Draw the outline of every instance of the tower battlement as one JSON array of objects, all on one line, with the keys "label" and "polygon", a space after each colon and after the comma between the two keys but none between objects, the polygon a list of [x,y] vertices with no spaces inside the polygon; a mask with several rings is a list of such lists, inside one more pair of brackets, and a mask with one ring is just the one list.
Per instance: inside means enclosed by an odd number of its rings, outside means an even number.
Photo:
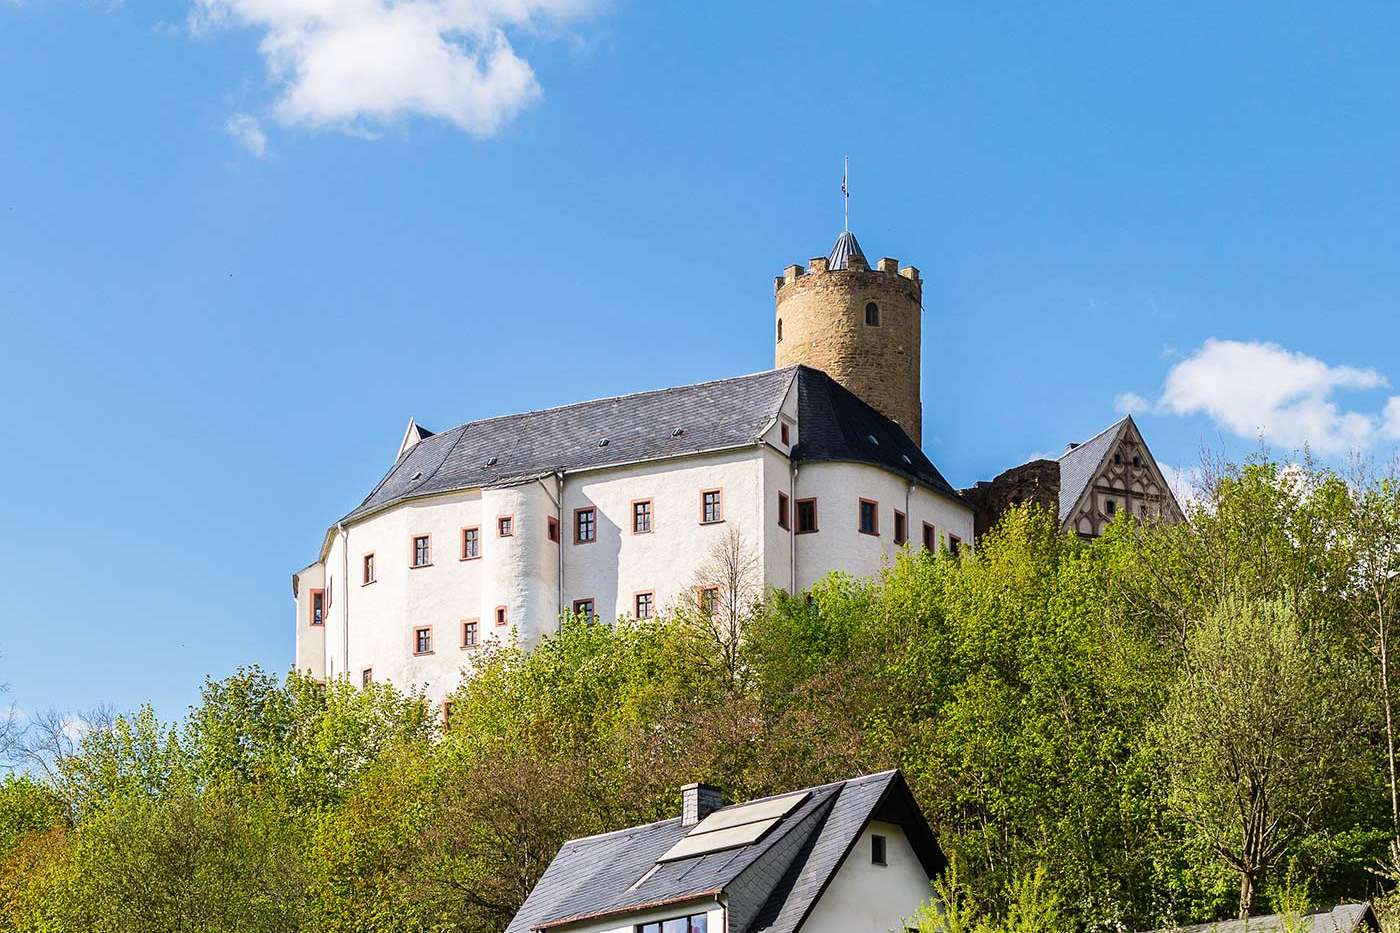
[{"label": "tower battlement", "polygon": [[922,279],[916,266],[900,266],[898,259],[884,256],[872,269],[852,233],[843,231],[829,255],[811,258],[807,265],[791,264],[774,281],[775,311],[775,364],[780,367],[801,363],[822,370],[905,429],[915,443],[921,443],[921,347]]}]

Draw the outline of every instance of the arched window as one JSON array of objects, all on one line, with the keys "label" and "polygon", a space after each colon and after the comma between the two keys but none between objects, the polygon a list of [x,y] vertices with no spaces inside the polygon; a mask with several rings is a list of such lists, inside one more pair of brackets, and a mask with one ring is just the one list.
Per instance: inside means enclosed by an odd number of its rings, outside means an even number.
[{"label": "arched window", "polygon": [[867,303],[865,310],[865,323],[869,326],[878,326],[880,322],[880,314],[878,304],[872,301]]},{"label": "arched window", "polygon": [[776,339],[779,343],[783,338],[783,323],[781,317],[777,321]]}]

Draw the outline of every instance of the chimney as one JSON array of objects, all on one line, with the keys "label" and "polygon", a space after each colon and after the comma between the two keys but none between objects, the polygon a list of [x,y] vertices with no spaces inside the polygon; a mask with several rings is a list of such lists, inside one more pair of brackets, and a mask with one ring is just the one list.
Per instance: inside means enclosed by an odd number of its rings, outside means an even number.
[{"label": "chimney", "polygon": [[1071,442],[1067,444],[1065,449],[1065,453],[1069,453],[1081,445],[1077,442]]},{"label": "chimney", "polygon": [[682,805],[682,826],[693,826],[722,806],[722,794],[718,787],[702,783],[693,783],[681,787]]}]

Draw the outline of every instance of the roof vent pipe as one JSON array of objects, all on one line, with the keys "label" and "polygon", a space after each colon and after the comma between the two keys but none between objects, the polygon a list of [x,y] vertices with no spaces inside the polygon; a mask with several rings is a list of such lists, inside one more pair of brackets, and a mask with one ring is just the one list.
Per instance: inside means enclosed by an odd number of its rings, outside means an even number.
[{"label": "roof vent pipe", "polygon": [[693,783],[681,787],[682,805],[682,826],[694,826],[713,812],[722,807],[722,793],[719,787],[703,783]]}]

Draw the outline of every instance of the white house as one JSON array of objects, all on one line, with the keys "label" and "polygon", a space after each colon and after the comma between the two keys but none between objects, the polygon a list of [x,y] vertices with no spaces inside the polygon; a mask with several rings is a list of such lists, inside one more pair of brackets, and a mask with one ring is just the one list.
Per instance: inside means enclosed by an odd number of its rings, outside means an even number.
[{"label": "white house", "polygon": [[410,421],[392,467],[362,503],[326,530],[316,561],[293,575],[297,668],[318,677],[423,685],[436,702],[455,689],[476,648],[513,635],[527,645],[556,630],[562,613],[647,618],[682,600],[706,601],[716,596],[701,569],[733,530],[761,571],[761,586],[798,593],[834,569],[862,576],[876,574],[902,547],[956,548],[973,540],[974,511],[930,461],[919,445],[919,271],[886,258],[870,269],[853,236],[845,233],[830,256],[789,268],[776,282],[776,370],[740,377],[471,422],[436,434]]},{"label": "white house", "polygon": [[681,817],[568,842],[559,851],[505,933],[884,933],[899,929],[932,894],[931,881],[947,866],[945,858],[899,771],[890,771],[722,808],[717,789],[700,784],[684,787]]}]

